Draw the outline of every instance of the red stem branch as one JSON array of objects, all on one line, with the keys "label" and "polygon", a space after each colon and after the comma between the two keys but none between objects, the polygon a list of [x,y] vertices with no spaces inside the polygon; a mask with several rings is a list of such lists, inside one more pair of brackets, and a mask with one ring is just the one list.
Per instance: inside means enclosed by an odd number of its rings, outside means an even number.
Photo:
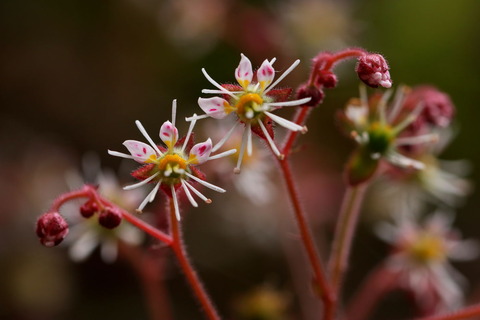
[{"label": "red stem branch", "polygon": [[173,201],[170,201],[170,218],[173,241],[171,247],[184,273],[189,284],[202,307],[205,312],[208,319],[213,320],[221,320],[216,309],[213,305],[196,273],[191,264],[184,249],[179,222],[176,217]]},{"label": "red stem branch", "polygon": [[469,319],[473,317],[479,317],[480,315],[480,304],[476,304],[462,309],[452,313],[444,315],[437,315],[421,318],[416,319],[418,320],[452,320]]}]

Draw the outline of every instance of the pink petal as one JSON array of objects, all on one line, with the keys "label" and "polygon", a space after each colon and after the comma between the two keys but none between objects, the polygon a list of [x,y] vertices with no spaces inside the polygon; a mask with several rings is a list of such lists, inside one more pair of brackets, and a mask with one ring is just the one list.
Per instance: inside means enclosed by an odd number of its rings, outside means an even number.
[{"label": "pink petal", "polygon": [[147,162],[147,160],[152,159],[149,157],[154,156],[154,159],[156,159],[157,155],[154,149],[149,145],[145,143],[139,141],[133,140],[126,140],[123,144],[134,158],[134,160],[138,162],[143,163]]},{"label": "pink petal", "polygon": [[164,122],[160,129],[160,139],[166,144],[169,149],[173,147],[176,143],[178,139],[178,131],[176,127],[169,121],[165,121],[167,122]]},{"label": "pink petal", "polygon": [[198,99],[198,103],[199,105],[206,114],[213,118],[218,119],[222,119],[227,115],[230,113],[225,108],[229,107],[229,103],[225,100],[219,97],[213,97],[211,98],[200,98]]},{"label": "pink petal", "polygon": [[272,81],[274,77],[274,73],[275,73],[274,69],[267,59],[265,60],[257,71],[257,78],[259,83],[261,84],[262,88],[264,88],[269,85]]},{"label": "pink petal", "polygon": [[252,80],[253,76],[252,66],[250,61],[247,57],[242,54],[241,55],[241,60],[238,67],[236,68],[235,72],[235,76],[239,84],[245,89]]},{"label": "pink petal", "polygon": [[210,138],[205,141],[206,142],[200,143],[199,143],[193,146],[190,152],[189,158],[189,162],[192,164],[199,164],[203,163],[208,160],[208,156],[209,157],[212,150],[212,143]]}]

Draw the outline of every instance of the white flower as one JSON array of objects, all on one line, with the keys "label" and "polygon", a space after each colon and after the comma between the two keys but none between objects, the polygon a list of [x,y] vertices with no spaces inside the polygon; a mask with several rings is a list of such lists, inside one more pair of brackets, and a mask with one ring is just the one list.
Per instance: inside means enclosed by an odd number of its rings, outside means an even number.
[{"label": "white flower", "polygon": [[422,226],[413,220],[413,215],[401,214],[394,225],[388,224],[380,224],[377,230],[378,235],[393,246],[393,252],[387,261],[387,267],[398,273],[400,284],[404,289],[413,292],[420,306],[429,309],[434,309],[438,312],[457,309],[463,302],[462,286],[464,282],[463,278],[450,264],[450,260],[464,261],[474,259],[478,254],[478,244],[470,240],[461,240],[458,232],[451,227],[452,217],[443,213],[437,212],[426,219]]},{"label": "white flower", "polygon": [[[164,122],[160,130],[159,136],[166,146],[166,148],[160,147],[156,145],[138,120],[135,123],[150,145],[136,140],[126,140],[123,144],[131,154],[126,154],[114,151],[108,150],[110,155],[131,159],[143,164],[143,166],[131,174],[143,181],[123,188],[126,190],[131,190],[142,186],[150,182],[154,182],[155,186],[142,202],[137,209],[140,213],[146,205],[146,204],[153,201],[160,187],[172,198],[174,205],[177,219],[181,219],[178,206],[177,189],[182,188],[192,206],[197,207],[198,205],[194,199],[190,191],[194,193],[206,203],[212,202],[192,186],[190,182],[193,180],[217,192],[225,192],[225,190],[217,186],[211,184],[203,180],[200,173],[194,166],[205,162],[212,159],[215,159],[233,154],[237,150],[230,150],[210,157],[212,150],[212,144],[210,138],[204,142],[196,144],[192,147],[189,146],[192,131],[195,124],[195,120],[191,122],[187,135],[182,142],[178,140],[178,131],[175,126],[176,110],[176,99],[172,104],[172,122],[168,121]],[[185,151],[190,150],[188,154]]]},{"label": "white flower", "polygon": [[221,85],[211,78],[206,71],[201,69],[205,76],[217,89],[204,89],[202,93],[219,94],[224,97],[199,98],[198,102],[205,114],[198,116],[194,115],[186,120],[190,121],[209,117],[221,120],[230,114],[236,114],[237,120],[233,127],[213,149],[218,150],[229,138],[235,128],[240,122],[245,124],[244,131],[237,164],[234,171],[239,174],[245,148],[248,155],[252,155],[252,131],[260,137],[266,140],[277,157],[284,158],[273,141],[272,121],[290,130],[305,133],[307,128],[271,113],[279,108],[289,106],[299,106],[309,102],[311,98],[287,101],[290,90],[278,90],[272,89],[300,63],[298,59],[274,82],[275,71],[273,67],[274,59],[270,61],[265,60],[256,73],[256,78],[254,82],[254,74],[250,60],[242,54],[240,63],[235,71],[235,77],[239,85]]}]

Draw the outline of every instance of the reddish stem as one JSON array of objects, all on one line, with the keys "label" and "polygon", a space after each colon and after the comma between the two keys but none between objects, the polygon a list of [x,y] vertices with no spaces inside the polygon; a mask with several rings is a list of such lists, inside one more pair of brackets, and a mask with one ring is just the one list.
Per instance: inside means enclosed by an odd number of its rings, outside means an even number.
[{"label": "reddish stem", "polygon": [[452,313],[443,315],[437,315],[421,318],[416,319],[418,320],[452,320],[469,319],[473,317],[479,317],[480,315],[480,304],[476,304],[462,309]]},{"label": "reddish stem", "polygon": [[185,275],[190,286],[205,312],[208,319],[213,320],[221,320],[216,309],[213,305],[196,273],[191,264],[184,249],[179,222],[176,217],[173,201],[170,201],[170,215],[171,229],[173,240],[171,247]]},{"label": "reddish stem", "polygon": [[329,263],[329,273],[331,276],[331,283],[335,300],[338,301],[340,294],[340,290],[345,272],[347,268],[348,260],[350,255],[354,233],[357,225],[360,209],[367,183],[366,183],[352,187],[349,186],[345,194],[342,205],[339,218],[335,232]]},{"label": "reddish stem", "polygon": [[[288,160],[293,144],[299,132],[289,131],[282,149],[282,153],[286,156],[282,159],[276,157],[280,166],[294,210],[295,217],[300,231],[301,239],[315,276],[315,281],[324,304],[324,319],[329,320],[333,319],[333,296],[318,254],[316,246],[303,209],[300,202],[296,188],[295,183]],[[300,125],[305,124],[312,107],[303,107],[296,113],[294,122]]]},{"label": "reddish stem", "polygon": [[104,206],[108,206],[117,208],[122,215],[123,218],[140,229],[149,234],[160,241],[170,246],[172,242],[172,238],[168,235],[143,221],[121,208],[100,196],[97,191],[94,187],[89,185],[85,185],[81,190],[65,193],[59,196],[53,203],[50,209],[51,212],[58,212],[61,206],[65,203],[72,200],[80,198],[90,198],[94,199],[100,205]]},{"label": "reddish stem", "polygon": [[367,319],[375,305],[382,299],[383,295],[395,287],[397,279],[397,275],[382,265],[378,268],[371,272],[360,288],[352,299],[347,310],[345,319],[353,319],[360,320]]}]

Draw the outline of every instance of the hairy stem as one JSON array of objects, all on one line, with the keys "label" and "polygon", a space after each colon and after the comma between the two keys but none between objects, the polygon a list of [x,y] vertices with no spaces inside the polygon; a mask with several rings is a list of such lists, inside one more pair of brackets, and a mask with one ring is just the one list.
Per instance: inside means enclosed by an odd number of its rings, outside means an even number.
[{"label": "hairy stem", "polygon": [[334,296],[336,301],[338,301],[340,294],[340,290],[342,283],[343,277],[347,268],[347,265],[351,250],[353,237],[357,224],[361,205],[367,185],[366,183],[355,186],[349,186],[346,191],[343,201],[339,218],[335,232],[329,263],[329,273],[331,277],[331,283]]},{"label": "hairy stem", "polygon": [[174,205],[173,201],[170,201],[170,217],[171,229],[173,240],[171,247],[182,269],[191,288],[202,307],[206,315],[209,320],[221,320],[216,309],[207,294],[188,258],[184,247],[180,227],[180,223],[176,218]]}]

